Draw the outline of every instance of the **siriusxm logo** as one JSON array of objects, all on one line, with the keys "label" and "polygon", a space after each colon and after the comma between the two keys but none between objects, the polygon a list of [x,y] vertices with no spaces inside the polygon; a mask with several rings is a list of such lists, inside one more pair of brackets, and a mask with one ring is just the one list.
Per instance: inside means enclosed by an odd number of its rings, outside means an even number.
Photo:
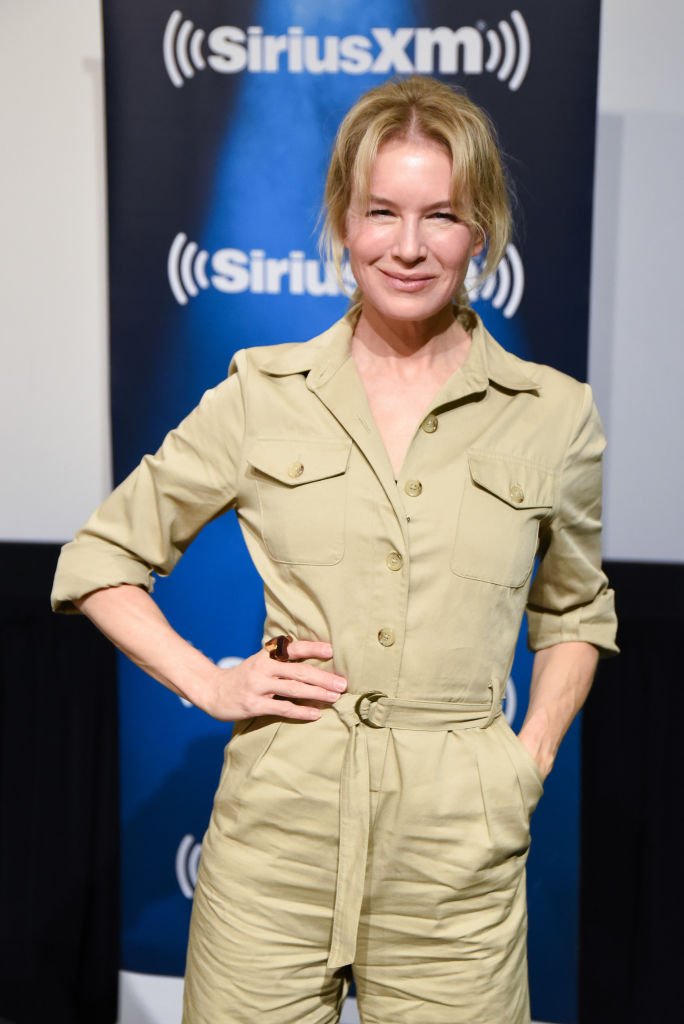
[{"label": "siriusxm logo", "polygon": [[323,36],[305,34],[301,27],[288,27],[283,34],[269,35],[259,25],[246,28],[228,25],[217,26],[207,34],[176,9],[168,19],[163,38],[163,59],[171,82],[177,87],[207,67],[220,74],[254,73],[331,74],[475,74],[493,73],[513,91],[519,89],[526,76],[530,60],[530,35],[525,21],[520,11],[512,10],[509,20],[500,20],[494,28],[479,20],[476,26],[436,27],[372,28],[369,35]]},{"label": "siriusxm logo", "polygon": [[[348,264],[343,267],[344,289],[341,289],[332,263],[307,257],[302,250],[291,250],[286,257],[270,257],[265,250],[256,248],[245,251],[235,248],[221,248],[211,254],[181,232],[176,235],[171,245],[167,261],[167,276],[172,293],[179,305],[185,305],[202,291],[212,288],[229,295],[242,293],[323,297],[352,293],[356,285]],[[519,307],[524,291],[524,268],[516,246],[509,245],[497,271],[478,284],[478,267],[473,261],[466,282],[472,301],[488,301],[507,318],[511,318]]]},{"label": "siriusxm logo", "polygon": [[[170,287],[178,303],[184,305],[201,291],[212,287],[226,294],[250,293],[276,295],[285,292],[293,295],[334,296],[342,294],[336,275],[332,262],[309,258],[300,250],[293,250],[284,258],[269,257],[263,249],[252,249],[247,252],[236,248],[221,248],[211,256],[206,250],[202,250],[183,233],[179,233],[172,242],[167,261],[167,270]],[[351,292],[356,284],[345,266],[345,284]],[[207,273],[208,264],[211,270],[211,277]]]}]

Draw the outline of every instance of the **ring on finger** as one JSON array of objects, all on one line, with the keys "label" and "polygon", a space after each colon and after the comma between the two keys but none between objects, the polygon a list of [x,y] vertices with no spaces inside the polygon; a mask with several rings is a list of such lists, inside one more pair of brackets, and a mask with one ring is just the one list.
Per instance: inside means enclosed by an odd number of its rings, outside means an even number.
[{"label": "ring on finger", "polygon": [[264,646],[271,659],[281,662],[289,662],[288,650],[290,644],[293,640],[293,636],[282,634],[267,640]]}]

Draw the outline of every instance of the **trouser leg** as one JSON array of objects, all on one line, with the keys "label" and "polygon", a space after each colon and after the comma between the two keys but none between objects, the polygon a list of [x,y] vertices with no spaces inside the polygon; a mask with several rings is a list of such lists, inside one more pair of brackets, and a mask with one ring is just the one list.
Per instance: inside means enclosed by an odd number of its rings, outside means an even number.
[{"label": "trouser leg", "polygon": [[493,894],[463,900],[449,927],[443,922],[413,915],[401,923],[401,915],[394,913],[374,914],[362,923],[362,942],[353,967],[362,1024],[526,1024],[530,1022],[526,956],[525,889],[523,870],[504,921]]},{"label": "trouser leg", "polygon": [[[316,942],[320,927],[320,915],[309,905],[282,907],[282,914],[264,913],[263,901],[269,895],[241,898],[233,891],[228,898],[222,897],[200,878],[196,891],[186,970],[183,1024],[303,1024],[338,1024],[342,1005],[349,987],[349,977],[342,969],[332,973],[326,967],[328,941]],[[302,939],[307,933],[312,937],[309,941]],[[326,941],[330,929],[324,928]]]},{"label": "trouser leg", "polygon": [[294,725],[265,720],[245,729],[231,741],[203,848],[193,909],[187,962],[183,1024],[337,1024],[349,983],[346,972],[327,969],[337,868],[337,842],[339,807],[339,778],[346,735],[343,725],[330,720]]},{"label": "trouser leg", "polygon": [[369,863],[354,969],[361,1020],[369,1024],[530,1024],[526,950],[525,864],[529,842],[529,816],[541,789],[500,725],[488,729],[427,735],[394,730],[388,752],[378,806],[373,825]]}]

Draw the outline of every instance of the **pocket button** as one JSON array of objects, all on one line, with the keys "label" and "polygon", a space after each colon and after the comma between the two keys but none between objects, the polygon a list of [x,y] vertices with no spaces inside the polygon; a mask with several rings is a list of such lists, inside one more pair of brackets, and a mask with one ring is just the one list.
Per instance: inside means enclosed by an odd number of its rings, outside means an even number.
[{"label": "pocket button", "polygon": [[288,474],[291,478],[295,479],[300,477],[304,473],[304,468],[303,464],[299,461],[294,461],[288,468]]},{"label": "pocket button", "polygon": [[523,502],[524,498],[524,492],[522,487],[517,482],[511,485],[509,492],[510,497],[514,502],[519,504]]}]

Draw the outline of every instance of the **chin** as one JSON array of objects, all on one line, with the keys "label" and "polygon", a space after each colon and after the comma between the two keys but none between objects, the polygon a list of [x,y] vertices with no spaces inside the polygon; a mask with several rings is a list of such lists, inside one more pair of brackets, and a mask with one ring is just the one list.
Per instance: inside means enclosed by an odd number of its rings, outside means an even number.
[{"label": "chin", "polygon": [[384,319],[398,321],[426,321],[440,316],[446,309],[452,305],[452,300],[450,296],[442,302],[429,301],[413,296],[406,296],[399,300],[374,303],[370,299],[369,304],[375,309],[376,313]]}]

